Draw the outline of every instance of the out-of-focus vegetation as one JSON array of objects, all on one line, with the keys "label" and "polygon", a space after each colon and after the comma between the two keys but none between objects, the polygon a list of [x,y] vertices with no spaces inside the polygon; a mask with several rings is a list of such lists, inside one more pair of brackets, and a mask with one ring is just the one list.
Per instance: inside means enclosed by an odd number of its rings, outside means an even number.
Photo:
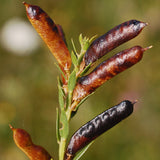
[{"label": "out-of-focus vegetation", "polygon": [[[35,4],[41,6],[57,23],[62,25],[65,32],[70,50],[72,49],[70,40],[72,37],[79,49],[78,38],[80,33],[86,36],[90,37],[96,34],[100,35],[106,32],[113,27],[125,21],[132,19],[142,20],[149,23],[149,26],[145,28],[139,36],[114,50],[113,52],[107,55],[104,59],[114,54],[123,49],[131,47],[137,44],[146,47],[153,44],[153,48],[146,52],[142,61],[130,69],[119,75],[107,82],[91,97],[81,106],[77,114],[71,121],[71,130],[70,135],[83,124],[107,108],[112,106],[125,99],[133,100],[137,99],[138,103],[135,106],[135,110],[132,116],[97,139],[91,147],[86,153],[82,160],[100,159],[119,160],[158,160],[160,156],[159,148],[160,146],[160,97],[160,74],[159,70],[160,66],[160,7],[160,0],[145,0],[125,1],[111,0],[113,1],[99,0],[44,0],[34,1],[28,0],[27,3]],[[10,123],[17,128],[23,128],[31,134],[35,143],[43,146],[57,159],[58,146],[56,142],[55,131],[55,111],[58,106],[57,89],[57,81],[58,71],[55,65],[55,59],[39,37],[39,48],[29,51],[31,54],[18,54],[4,47],[4,43],[3,31],[5,24],[12,19],[17,18],[23,20],[25,23],[30,25],[26,16],[25,9],[20,0],[1,0],[0,11],[0,91],[0,159],[7,160],[13,159],[20,160],[28,159],[15,145],[12,138],[12,133],[8,125]],[[29,39],[27,41],[32,41],[32,34]],[[13,28],[13,33],[15,32],[15,28]],[[11,38],[13,38],[12,34],[10,33]]]}]

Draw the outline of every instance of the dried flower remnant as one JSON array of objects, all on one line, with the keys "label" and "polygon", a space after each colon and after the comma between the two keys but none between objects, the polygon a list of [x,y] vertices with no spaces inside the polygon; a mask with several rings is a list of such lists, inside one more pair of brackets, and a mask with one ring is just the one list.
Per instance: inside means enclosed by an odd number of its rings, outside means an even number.
[{"label": "dried flower remnant", "polygon": [[85,66],[89,65],[89,64],[94,62],[103,56],[110,51],[122,44],[132,39],[138,35],[147,24],[143,22],[135,20],[129,20],[131,21],[127,21],[115,27],[109,31],[92,42],[86,53],[84,58],[85,62]]},{"label": "dried flower remnant", "polygon": [[127,100],[126,100],[124,101],[123,101],[117,105],[107,110],[100,114],[90,121],[88,122],[76,131],[71,138],[71,139],[68,145],[65,156],[65,160],[72,160],[76,153],[81,149],[92,141],[99,136],[117,124],[121,121],[128,117],[133,111],[133,105],[135,104]]},{"label": "dried flower remnant", "polygon": [[71,66],[71,57],[68,49],[65,43],[65,41],[62,32],[62,28],[58,25],[56,25],[53,21],[40,7],[33,5],[28,4],[24,2],[23,2],[26,8],[27,15],[29,20],[33,26],[39,34],[43,40],[49,48],[55,57],[59,64],[62,69],[63,67],[63,69],[65,76],[68,71],[69,73],[69,70]]},{"label": "dried flower remnant", "polygon": [[14,128],[10,125],[9,125],[11,129],[13,132],[13,138],[15,143],[18,147],[19,148],[28,156],[30,160],[49,160],[53,159],[50,155],[43,147],[33,144],[32,140],[29,134],[25,130],[17,128]]},{"label": "dried flower remnant", "polygon": [[119,73],[127,69],[135,64],[141,60],[143,55],[143,52],[147,50],[152,47],[152,46],[145,48],[143,48],[139,46],[136,46],[129,49],[127,49],[118,53],[112,57],[103,62],[98,66],[89,74],[85,76],[80,78],[79,81],[78,81],[73,93],[73,100],[72,111],[75,107],[75,104],[79,103],[83,98],[90,94],[96,89],[100,86],[105,82],[115,76]]}]

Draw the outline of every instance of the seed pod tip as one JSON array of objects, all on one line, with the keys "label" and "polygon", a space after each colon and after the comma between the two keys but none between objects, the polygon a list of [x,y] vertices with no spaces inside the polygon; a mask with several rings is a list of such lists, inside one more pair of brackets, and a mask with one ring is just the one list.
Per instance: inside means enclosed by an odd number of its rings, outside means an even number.
[{"label": "seed pod tip", "polygon": [[24,1],[25,2],[22,2],[26,9],[28,9],[30,6],[30,4],[29,4]]},{"label": "seed pod tip", "polygon": [[150,24],[147,22],[145,22],[145,25],[148,26]]},{"label": "seed pod tip", "polygon": [[26,6],[29,5],[24,1],[21,3]]},{"label": "seed pod tip", "polygon": [[137,99],[132,102],[133,105],[137,103],[139,101]]},{"label": "seed pod tip", "polygon": [[9,125],[10,129],[13,130],[14,129],[12,125],[10,123]]},{"label": "seed pod tip", "polygon": [[144,27],[149,25],[148,22],[144,22],[140,21],[142,22],[140,23],[142,28],[144,28]]},{"label": "seed pod tip", "polygon": [[147,26],[150,25],[146,22],[142,22],[141,20],[140,26],[142,29]]},{"label": "seed pod tip", "polygon": [[152,48],[154,46],[150,45],[152,46],[149,46],[143,49],[145,51]]}]

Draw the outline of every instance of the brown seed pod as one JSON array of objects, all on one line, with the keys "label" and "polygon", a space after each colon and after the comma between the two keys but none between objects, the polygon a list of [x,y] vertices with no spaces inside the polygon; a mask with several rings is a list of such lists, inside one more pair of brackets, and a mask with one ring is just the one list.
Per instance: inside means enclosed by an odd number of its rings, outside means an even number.
[{"label": "brown seed pod", "polygon": [[17,128],[14,128],[10,125],[9,125],[13,132],[13,138],[15,143],[18,147],[19,148],[28,156],[30,160],[51,160],[52,157],[50,155],[43,147],[33,144],[32,140],[29,134],[25,130]]},{"label": "brown seed pod", "polygon": [[126,22],[125,22],[115,27],[109,31],[92,42],[92,43],[85,54],[85,58],[84,56],[85,62],[85,66],[89,65],[89,64],[94,62],[98,59],[105,55],[107,53],[123,43],[132,39],[138,35],[147,24],[143,22],[135,20],[131,20]]},{"label": "brown seed pod", "polygon": [[65,34],[61,25],[57,24],[56,27],[57,25],[58,32],[61,37],[67,46],[66,38],[65,40]]},{"label": "brown seed pod", "polygon": [[65,69],[63,70],[66,72],[68,72],[71,66],[71,57],[68,49],[63,38],[64,38],[62,35],[62,29],[59,25],[57,29],[57,26],[53,21],[40,7],[33,5],[28,4],[24,2],[24,4],[26,8],[27,15],[29,20],[33,26],[39,34],[43,40],[49,48],[61,67]]},{"label": "brown seed pod", "polygon": [[75,105],[79,103],[79,101],[85,97],[90,94],[97,88],[102,85],[102,84],[116,75],[121,72],[132,66],[141,60],[143,55],[143,52],[152,47],[143,48],[139,46],[136,46],[129,49],[127,49],[118,53],[112,57],[103,62],[99,65],[89,74],[83,77],[81,77],[77,83],[73,93],[73,101],[72,110],[74,110]]},{"label": "brown seed pod", "polygon": [[127,100],[126,100],[124,101],[123,101],[117,105],[107,110],[100,114],[90,121],[88,122],[76,131],[71,138],[71,139],[68,145],[65,155],[65,160],[72,160],[76,153],[81,149],[91,142],[93,140],[117,124],[121,121],[129,116],[133,111],[133,105],[135,104]]}]

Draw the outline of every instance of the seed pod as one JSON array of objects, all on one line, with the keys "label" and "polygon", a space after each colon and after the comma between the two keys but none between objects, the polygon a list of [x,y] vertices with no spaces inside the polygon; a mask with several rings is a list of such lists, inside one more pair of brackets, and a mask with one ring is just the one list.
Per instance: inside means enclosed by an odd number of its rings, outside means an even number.
[{"label": "seed pod", "polygon": [[18,147],[19,148],[28,156],[30,160],[51,160],[52,157],[50,155],[43,147],[33,144],[32,140],[30,136],[25,130],[17,128],[13,128],[10,124],[10,128],[12,129],[13,133],[13,138],[15,142],[15,143]]},{"label": "seed pod", "polygon": [[65,35],[63,29],[61,25],[57,24],[56,27],[57,25],[58,32],[61,37],[65,43],[67,47],[67,41],[66,43]]},{"label": "seed pod", "polygon": [[130,40],[137,36],[147,24],[143,22],[135,20],[132,20],[125,22],[115,27],[109,31],[105,34],[101,36],[92,42],[92,43],[85,54],[85,66],[89,65],[89,64],[94,62],[98,59],[105,55],[107,53],[123,43]]},{"label": "seed pod", "polygon": [[71,57],[68,49],[63,39],[59,33],[59,30],[56,25],[53,21],[40,7],[28,4],[24,2],[24,6],[25,5],[28,18],[33,26],[39,34],[43,40],[47,45],[58,62],[61,67],[63,67],[66,72],[70,69],[71,65]]},{"label": "seed pod", "polygon": [[143,48],[139,46],[136,46],[129,49],[127,49],[118,53],[112,57],[103,62],[98,66],[89,74],[85,76],[80,78],[79,81],[78,81],[73,93],[73,101],[72,110],[74,109],[75,105],[75,104],[79,103],[79,101],[85,97],[90,94],[97,88],[102,85],[102,84],[116,75],[121,72],[132,66],[141,60],[143,55],[143,52],[152,47]]},{"label": "seed pod", "polygon": [[133,111],[133,103],[127,100],[126,100],[124,101],[123,101],[117,105],[107,110],[100,114],[90,121],[77,130],[72,136],[67,148],[65,156],[65,160],[72,160],[74,156],[77,152],[88,144],[93,140],[99,136],[103,133],[111,128],[117,124],[121,121],[129,116]]}]

